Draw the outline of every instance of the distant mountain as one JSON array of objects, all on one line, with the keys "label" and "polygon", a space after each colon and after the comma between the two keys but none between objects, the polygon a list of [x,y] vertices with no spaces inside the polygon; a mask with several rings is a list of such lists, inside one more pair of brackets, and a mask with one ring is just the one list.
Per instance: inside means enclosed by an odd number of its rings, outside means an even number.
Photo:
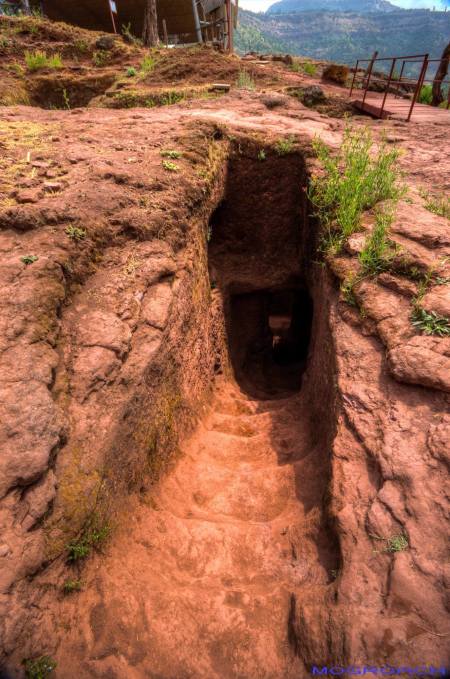
[{"label": "distant mountain", "polygon": [[362,13],[363,14],[374,12],[388,12],[400,9],[386,0],[280,0],[269,7],[266,14],[283,14],[313,11],[350,12]]},{"label": "distant mountain", "polygon": [[[450,12],[434,12],[427,10],[397,10],[390,12],[375,12],[364,14],[337,12],[300,12],[288,14],[269,13],[254,13],[241,9],[239,13],[239,24],[235,41],[237,51],[243,53],[248,51],[288,53],[323,60],[352,64],[359,58],[367,58],[377,49],[380,56],[389,56],[428,53],[435,58],[439,58],[448,42],[450,31]],[[361,4],[365,0],[358,0]]]}]

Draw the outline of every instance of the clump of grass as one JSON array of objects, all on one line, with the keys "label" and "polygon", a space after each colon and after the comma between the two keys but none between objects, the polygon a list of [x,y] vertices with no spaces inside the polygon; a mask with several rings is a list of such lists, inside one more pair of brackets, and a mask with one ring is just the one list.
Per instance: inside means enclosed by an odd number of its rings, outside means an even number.
[{"label": "clump of grass", "polygon": [[68,237],[73,240],[79,241],[85,239],[86,235],[86,230],[82,228],[70,225],[66,227],[65,232]]},{"label": "clump of grass", "polygon": [[345,129],[343,141],[337,154],[333,155],[321,139],[316,138],[312,144],[323,170],[321,174],[313,176],[310,185],[308,196],[324,229],[323,248],[328,252],[339,252],[347,238],[360,228],[360,222],[363,211],[375,206],[378,202],[386,200],[397,200],[404,192],[404,188],[401,184],[398,167],[399,149],[388,147],[384,141],[375,151],[369,128],[355,129],[350,126]]},{"label": "clump of grass", "polygon": [[156,60],[153,56],[149,55],[146,55],[143,59],[140,65],[140,70],[143,75],[146,75],[154,70],[156,62]]},{"label": "clump of grass", "polygon": [[97,50],[99,51],[94,51],[92,58],[93,64],[98,67],[102,67],[106,65],[109,61],[110,60],[110,56],[108,52],[101,50]]},{"label": "clump of grass", "polygon": [[179,169],[180,169],[178,165],[170,161],[166,161],[166,160],[162,162],[163,167],[168,171],[175,172],[179,171]]},{"label": "clump of grass", "polygon": [[161,105],[172,105],[177,103],[183,100],[185,96],[183,92],[169,91],[161,97],[160,102]]},{"label": "clump of grass", "polygon": [[137,72],[135,68],[133,67],[128,67],[126,71],[126,76],[130,78],[136,76]]},{"label": "clump of grass", "polygon": [[240,89],[255,90],[255,82],[251,75],[245,70],[240,70],[237,77],[236,86]]},{"label": "clump of grass", "polygon": [[422,86],[421,90],[418,96],[418,102],[422,104],[431,105],[432,103],[433,96],[432,91],[432,85],[430,84],[424,84],[426,85]]},{"label": "clump of grass", "polygon": [[450,196],[442,194],[433,194],[424,190],[421,194],[425,202],[425,207],[431,212],[437,215],[450,219]]},{"label": "clump of grass", "polygon": [[25,52],[25,62],[28,70],[32,72],[43,69],[58,69],[63,67],[63,63],[59,54],[55,54],[49,57],[48,58],[46,52],[38,50],[34,52]]},{"label": "clump of grass", "polygon": [[30,265],[37,261],[38,261],[39,257],[35,255],[25,255],[27,256],[23,256],[20,258],[22,262],[26,265]]},{"label": "clump of grass", "polygon": [[81,580],[68,579],[65,582],[62,589],[63,589],[64,594],[68,595],[72,593],[81,591],[82,587],[82,583]]},{"label": "clump of grass", "polygon": [[84,39],[77,39],[75,40],[74,41],[74,46],[77,51],[82,54],[88,53],[89,49],[89,43]]},{"label": "clump of grass", "polygon": [[389,269],[396,252],[393,247],[393,243],[388,239],[389,229],[393,220],[393,214],[388,212],[378,211],[376,214],[375,223],[372,232],[367,238],[363,248],[358,257],[364,274],[367,275],[374,275],[380,273]]},{"label": "clump of grass", "polygon": [[354,307],[358,307],[358,302],[354,290],[355,285],[359,280],[355,274],[350,274],[342,283],[340,287],[342,294],[343,298],[349,305]]},{"label": "clump of grass", "polygon": [[177,159],[183,156],[183,153],[179,151],[175,150],[161,150],[160,152],[160,156],[172,159]]},{"label": "clump of grass", "polygon": [[258,153],[257,159],[260,161],[264,161],[266,158],[266,154],[264,150],[265,149],[260,149]]},{"label": "clump of grass", "polygon": [[83,532],[79,539],[70,543],[67,545],[68,555],[68,560],[74,562],[87,558],[91,552],[92,548],[98,549],[110,535],[110,526],[105,523],[98,523],[98,519],[94,516]]},{"label": "clump of grass", "polygon": [[42,656],[35,659],[28,659],[23,661],[25,672],[25,677],[28,679],[45,679],[52,674],[58,664],[49,656]]},{"label": "clump of grass", "polygon": [[385,551],[393,553],[403,551],[409,547],[408,538],[404,535],[395,535],[387,538],[387,545]]},{"label": "clump of grass", "polygon": [[411,321],[413,325],[426,335],[436,335],[442,337],[450,336],[450,320],[448,317],[440,315],[433,311],[429,312],[417,305],[413,309],[411,316]]},{"label": "clump of grass", "polygon": [[281,156],[287,155],[291,153],[294,146],[295,138],[291,136],[287,138],[283,138],[278,140],[275,145],[275,149],[278,155]]},{"label": "clump of grass", "polygon": [[313,63],[308,61],[304,62],[294,61],[290,67],[293,72],[299,73],[303,73],[310,76],[314,76],[317,71],[317,66]]}]

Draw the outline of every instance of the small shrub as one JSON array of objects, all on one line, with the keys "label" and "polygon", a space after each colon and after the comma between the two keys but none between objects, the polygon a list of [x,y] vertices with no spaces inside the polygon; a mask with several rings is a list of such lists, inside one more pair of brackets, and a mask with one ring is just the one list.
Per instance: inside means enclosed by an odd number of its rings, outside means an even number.
[{"label": "small shrub", "polygon": [[403,551],[409,547],[408,538],[404,535],[395,535],[387,539],[387,546],[385,551],[393,553]]},{"label": "small shrub", "polygon": [[39,260],[38,256],[32,255],[26,255],[28,256],[23,256],[20,258],[22,262],[26,265],[29,265]]},{"label": "small shrub", "polygon": [[265,149],[261,149],[260,151],[259,149],[258,155],[257,157],[259,161],[264,161],[266,158],[266,154],[264,150]]},{"label": "small shrub", "polygon": [[92,58],[93,64],[98,67],[101,67],[105,66],[108,62],[110,58],[110,56],[108,52],[103,50],[97,50],[99,51],[94,51]]},{"label": "small shrub", "polygon": [[161,105],[172,105],[182,101],[185,97],[184,93],[182,92],[169,91],[161,97],[160,102]]},{"label": "small shrub", "polygon": [[418,101],[419,103],[424,104],[431,105],[433,97],[432,92],[432,86],[431,84],[427,84],[422,87],[418,97]]},{"label": "small shrub", "polygon": [[239,89],[255,90],[255,82],[250,74],[245,70],[240,70],[237,78],[236,85]]},{"label": "small shrub", "polygon": [[349,125],[345,130],[341,146],[337,154],[333,155],[323,141],[317,138],[313,141],[313,147],[323,169],[322,173],[311,178],[308,196],[314,208],[315,215],[319,218],[324,230],[322,247],[329,252],[339,252],[343,244],[350,235],[359,229],[362,214],[364,210],[374,207],[378,202],[386,200],[396,200],[406,191],[399,181],[398,159],[401,152],[397,149],[388,147],[384,141],[374,153],[371,133],[368,128],[354,129]]},{"label": "small shrub", "polygon": [[87,558],[91,552],[92,548],[98,549],[101,544],[107,539],[110,533],[110,528],[108,524],[103,523],[98,523],[98,519],[95,515],[86,526],[82,534],[78,540],[70,543],[67,546],[68,556],[67,555],[68,561],[78,561]]},{"label": "small shrub", "polygon": [[317,71],[317,67],[314,63],[310,62],[306,62],[301,64],[301,68],[302,70],[306,75],[313,76],[315,75]]},{"label": "small shrub", "polygon": [[74,46],[77,52],[84,54],[88,52],[89,50],[89,44],[86,40],[82,39],[78,39],[74,41]]},{"label": "small shrub", "polygon": [[136,76],[137,72],[135,68],[133,67],[128,67],[126,71],[126,76],[128,77],[132,77]]},{"label": "small shrub", "polygon": [[425,201],[425,207],[431,212],[437,215],[450,219],[450,197],[443,194],[439,195],[434,194],[434,195],[428,192],[422,192],[422,196]]},{"label": "small shrub", "polygon": [[140,66],[140,70],[143,75],[147,75],[153,71],[155,67],[156,61],[154,57],[150,55],[146,55],[143,59]]},{"label": "small shrub", "polygon": [[70,110],[71,106],[70,105],[70,98],[68,94],[66,89],[65,88],[62,90],[62,94],[64,103],[64,107],[69,110]]},{"label": "small shrub", "polygon": [[66,235],[73,240],[81,240],[85,239],[86,235],[86,230],[82,228],[69,225],[65,230]]},{"label": "small shrub", "polygon": [[179,151],[173,150],[162,150],[161,149],[160,154],[162,157],[166,157],[172,159],[177,159],[183,156],[183,153]]},{"label": "small shrub", "polygon": [[340,85],[346,85],[347,81],[350,71],[348,66],[337,64],[330,64],[323,70],[322,77],[325,80],[331,81],[336,83]]},{"label": "small shrub", "polygon": [[389,268],[395,255],[395,251],[392,246],[392,242],[388,238],[389,229],[393,220],[393,215],[385,212],[377,212],[376,217],[375,224],[371,233],[366,240],[363,248],[359,255],[359,260],[362,266],[363,273],[371,275],[381,273]]},{"label": "small shrub", "polygon": [[295,138],[291,136],[291,137],[279,139],[275,145],[275,149],[278,155],[282,156],[290,154],[292,151],[294,146]]},{"label": "small shrub", "polygon": [[42,656],[36,659],[28,659],[23,662],[25,670],[25,677],[28,679],[45,679],[52,674],[57,665],[55,661],[49,656]]},{"label": "small shrub", "polygon": [[142,45],[142,41],[131,32],[131,22],[127,23],[129,24],[123,24],[121,30],[124,40],[130,44],[138,45]]},{"label": "small shrub", "polygon": [[179,166],[172,162],[168,161],[163,161],[162,164],[164,168],[165,169],[172,172],[176,172],[180,170]]},{"label": "small shrub", "polygon": [[47,57],[46,52],[38,50],[34,52],[25,52],[25,62],[29,71],[35,71],[43,69],[58,69],[63,67],[63,63],[59,54],[57,54]]},{"label": "small shrub", "polygon": [[418,328],[423,333],[427,335],[436,335],[441,337],[450,336],[450,320],[447,316],[442,316],[433,311],[429,312],[417,305],[416,305],[411,315],[411,321],[414,327]]},{"label": "small shrub", "polygon": [[72,593],[81,591],[82,587],[82,583],[81,580],[73,580],[69,579],[67,580],[66,580],[63,586],[63,592],[67,595]]}]

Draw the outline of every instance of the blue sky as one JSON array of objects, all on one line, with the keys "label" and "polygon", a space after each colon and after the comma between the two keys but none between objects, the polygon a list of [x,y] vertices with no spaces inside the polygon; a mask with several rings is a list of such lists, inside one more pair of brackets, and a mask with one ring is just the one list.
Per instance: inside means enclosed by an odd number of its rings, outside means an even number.
[{"label": "blue sky", "polygon": [[[450,0],[389,0],[394,4],[404,8],[431,8],[436,7],[436,9],[443,9],[446,4],[450,9]],[[239,6],[256,12],[261,11],[265,11],[276,0],[239,0]]]}]

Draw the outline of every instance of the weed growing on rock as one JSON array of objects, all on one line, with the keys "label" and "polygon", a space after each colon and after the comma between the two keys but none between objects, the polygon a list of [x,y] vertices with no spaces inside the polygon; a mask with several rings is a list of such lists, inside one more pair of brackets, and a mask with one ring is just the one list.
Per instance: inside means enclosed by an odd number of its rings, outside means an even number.
[{"label": "weed growing on rock", "polygon": [[20,258],[22,262],[26,265],[28,265],[32,264],[37,261],[39,260],[38,256],[34,255],[27,255]]},{"label": "weed growing on rock", "polygon": [[178,172],[180,168],[179,167],[178,165],[170,161],[163,161],[162,164],[165,170],[173,172]]},{"label": "weed growing on rock", "polygon": [[63,589],[64,594],[68,595],[72,593],[81,591],[82,587],[82,583],[81,580],[77,580],[69,579],[65,581],[65,582],[62,589]]},{"label": "weed growing on rock", "polygon": [[421,195],[425,202],[425,207],[431,212],[435,214],[446,218],[450,220],[450,197],[443,194],[437,195],[425,191],[421,193]]},{"label": "weed growing on rock", "polygon": [[386,200],[397,200],[404,192],[404,188],[400,183],[400,176],[398,168],[399,148],[389,148],[383,141],[377,151],[374,151],[372,135],[368,128],[354,129],[349,126],[345,129],[343,141],[337,154],[332,155],[329,149],[321,139],[316,138],[313,143],[313,147],[323,169],[322,173],[312,177],[308,194],[310,200],[314,207],[315,214],[320,220],[324,229],[322,248],[327,252],[339,252],[348,237],[359,229],[363,211],[375,206],[378,202]]},{"label": "weed growing on rock", "polygon": [[85,239],[86,235],[86,230],[82,228],[69,225],[65,230],[66,235],[73,240],[81,240]]},{"label": "weed growing on rock", "polygon": [[68,561],[78,561],[87,558],[91,552],[92,548],[98,549],[105,541],[109,537],[111,529],[109,525],[105,523],[99,523],[97,517],[95,516],[90,519],[83,532],[83,533],[77,541],[72,542],[67,545],[68,555]]},{"label": "weed growing on rock", "polygon": [[404,535],[395,535],[387,539],[387,546],[385,551],[393,553],[403,551],[409,547],[408,538]]},{"label": "weed growing on rock", "polygon": [[282,156],[290,154],[293,150],[295,138],[291,136],[291,137],[279,139],[275,145],[275,149],[278,155]]},{"label": "weed growing on rock", "polygon": [[367,238],[363,248],[359,255],[359,259],[364,274],[375,275],[389,269],[396,252],[392,242],[388,238],[389,229],[393,221],[393,217],[392,213],[377,211],[375,224],[371,233]]},{"label": "weed growing on rock", "polygon": [[179,151],[173,150],[161,150],[160,152],[160,156],[172,159],[177,159],[183,156],[183,153]]},{"label": "weed growing on rock", "polygon": [[436,335],[441,337],[450,336],[450,320],[448,317],[440,315],[433,311],[427,311],[419,306],[415,306],[411,315],[411,321],[413,325],[426,335]]},{"label": "weed growing on rock", "polygon": [[48,58],[46,52],[38,50],[34,52],[25,52],[25,62],[28,70],[32,72],[43,69],[58,69],[63,67],[63,63],[59,54],[55,54],[49,57]]},{"label": "weed growing on rock", "polygon": [[25,677],[28,679],[45,679],[50,676],[57,666],[56,662],[49,656],[42,656],[36,659],[29,659],[22,661],[25,669]]},{"label": "weed growing on rock", "polygon": [[255,82],[250,74],[245,70],[240,70],[237,78],[236,85],[239,89],[255,90]]}]

